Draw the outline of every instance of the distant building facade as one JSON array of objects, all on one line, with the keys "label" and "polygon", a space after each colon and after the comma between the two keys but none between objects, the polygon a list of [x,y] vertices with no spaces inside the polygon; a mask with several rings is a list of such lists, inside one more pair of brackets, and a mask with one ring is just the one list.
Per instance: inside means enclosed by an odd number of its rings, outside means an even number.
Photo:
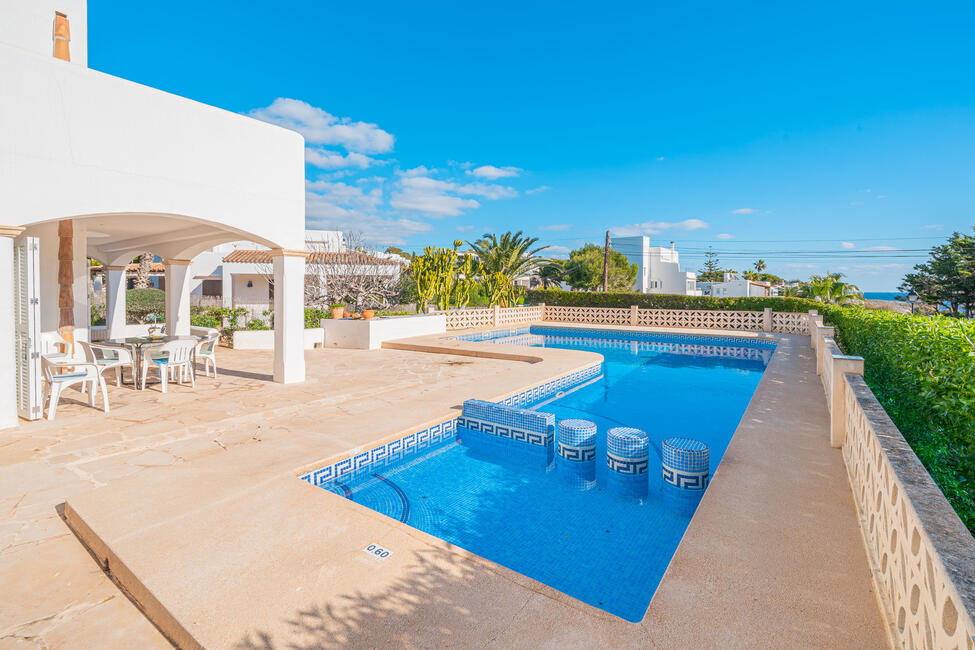
[{"label": "distant building facade", "polygon": [[778,295],[778,288],[767,282],[755,281],[744,278],[739,273],[725,272],[722,282],[702,283],[702,289],[706,295],[714,297],[769,297]]},{"label": "distant building facade", "polygon": [[650,247],[650,238],[646,236],[633,236],[611,238],[611,247],[624,255],[632,263],[638,264],[638,271],[634,290],[641,293],[696,295],[702,295],[697,286],[696,273],[680,270],[678,253],[673,242],[669,247]]}]

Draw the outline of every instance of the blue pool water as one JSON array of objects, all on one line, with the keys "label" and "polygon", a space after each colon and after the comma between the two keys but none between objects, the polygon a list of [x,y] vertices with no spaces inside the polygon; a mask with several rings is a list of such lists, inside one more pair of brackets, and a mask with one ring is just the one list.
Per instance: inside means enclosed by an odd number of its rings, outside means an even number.
[{"label": "blue pool water", "polygon": [[[652,596],[691,518],[666,506],[662,494],[660,441],[673,436],[696,438],[710,446],[710,470],[714,473],[774,349],[771,343],[745,340],[533,327],[498,333],[478,340],[595,351],[604,355],[603,375],[533,408],[555,414],[557,420],[582,417],[598,425],[596,486],[585,491],[566,481],[543,454],[519,451],[517,443],[458,427],[458,439],[429,448],[355,479],[326,486],[330,490],[630,621],[641,621]],[[606,429],[618,426],[636,427],[649,433],[651,443],[647,497],[624,497],[607,488],[609,471],[605,467]]]}]

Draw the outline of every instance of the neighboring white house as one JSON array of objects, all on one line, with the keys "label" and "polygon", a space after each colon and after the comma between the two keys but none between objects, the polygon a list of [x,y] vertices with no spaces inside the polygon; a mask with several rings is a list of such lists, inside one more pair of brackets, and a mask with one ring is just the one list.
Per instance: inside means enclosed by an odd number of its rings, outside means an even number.
[{"label": "neighboring white house", "polygon": [[638,272],[634,288],[638,292],[644,293],[667,294],[701,295],[701,291],[697,288],[696,273],[680,270],[678,253],[675,248],[674,242],[670,242],[670,247],[650,247],[650,237],[644,236],[632,236],[611,238],[611,247],[626,256],[629,261],[638,265]]},{"label": "neighboring white house", "polygon": [[722,282],[715,282],[707,283],[706,294],[715,297],[766,297],[778,295],[777,289],[771,283],[749,280],[736,273],[725,271]]},{"label": "neighboring white house", "polygon": [[[195,304],[212,304],[229,308],[242,306],[257,315],[274,301],[270,279],[271,255],[266,247],[245,241],[222,244],[195,257],[191,267],[192,280],[191,295]],[[342,231],[318,230],[305,230],[305,249],[309,254],[306,264],[306,272],[310,274],[320,272],[342,274],[351,271],[397,278],[407,262],[404,258],[393,254],[376,252],[364,253],[348,250]]]},{"label": "neighboring white house", "polygon": [[39,369],[38,352],[55,336],[84,341],[89,337],[88,255],[107,266],[107,327],[110,338],[125,336],[125,266],[144,250],[151,250],[164,261],[167,329],[176,334],[189,333],[190,261],[200,253],[227,242],[248,240],[270,249],[275,280],[275,381],[288,382],[304,380],[303,332],[304,224],[304,138],[292,131],[180,97],[87,68],[87,13],[85,0],[0,0],[0,366],[18,370],[0,376],[0,428],[17,424],[17,414],[35,417]]}]

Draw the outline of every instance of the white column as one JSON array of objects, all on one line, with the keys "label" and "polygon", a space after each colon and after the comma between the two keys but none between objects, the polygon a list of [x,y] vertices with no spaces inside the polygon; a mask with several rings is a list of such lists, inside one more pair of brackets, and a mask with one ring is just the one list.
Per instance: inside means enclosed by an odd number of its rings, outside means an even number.
[{"label": "white column", "polygon": [[125,338],[126,332],[126,266],[106,266],[106,335],[108,339],[118,339]]},{"label": "white column", "polygon": [[15,315],[14,245],[12,239],[22,232],[24,228],[0,226],[0,368],[5,369],[0,374],[0,429],[10,428],[18,425],[18,413],[16,388]]},{"label": "white column", "polygon": [[228,309],[233,308],[233,275],[227,265],[223,263],[221,280],[222,284],[222,307]]},{"label": "white column", "polygon": [[163,261],[165,266],[165,289],[166,333],[170,335],[190,335],[190,270],[191,260],[167,259]]},{"label": "white column", "polygon": [[307,253],[299,251],[272,249],[274,286],[274,381],[280,383],[293,383],[305,381],[305,367],[303,337],[304,333],[304,305],[305,259]]}]

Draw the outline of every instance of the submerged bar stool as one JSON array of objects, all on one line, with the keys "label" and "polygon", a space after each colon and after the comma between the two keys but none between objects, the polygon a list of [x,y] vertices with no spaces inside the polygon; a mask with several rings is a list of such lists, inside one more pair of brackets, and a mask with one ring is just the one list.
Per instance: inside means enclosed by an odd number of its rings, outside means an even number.
[{"label": "submerged bar stool", "polygon": [[607,445],[608,489],[621,496],[640,498],[647,496],[648,486],[649,436],[642,430],[629,427],[614,427],[607,430]]},{"label": "submerged bar stool", "polygon": [[582,489],[589,489],[596,484],[595,476],[596,437],[597,431],[596,424],[588,420],[576,419],[569,419],[558,422],[556,466],[558,473],[572,485]]},{"label": "submerged bar stool", "polygon": [[681,437],[671,437],[662,442],[662,461],[663,497],[665,505],[677,514],[689,517],[693,514],[709,482],[709,447],[699,440]]}]

